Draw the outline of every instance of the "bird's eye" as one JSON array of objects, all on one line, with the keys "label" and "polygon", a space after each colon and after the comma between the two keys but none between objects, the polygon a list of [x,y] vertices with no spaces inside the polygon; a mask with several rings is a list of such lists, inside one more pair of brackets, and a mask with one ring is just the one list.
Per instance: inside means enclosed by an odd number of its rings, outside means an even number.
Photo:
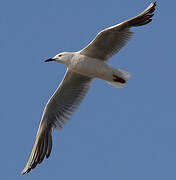
[{"label": "bird's eye", "polygon": [[57,56],[59,57],[63,56],[61,55]]}]

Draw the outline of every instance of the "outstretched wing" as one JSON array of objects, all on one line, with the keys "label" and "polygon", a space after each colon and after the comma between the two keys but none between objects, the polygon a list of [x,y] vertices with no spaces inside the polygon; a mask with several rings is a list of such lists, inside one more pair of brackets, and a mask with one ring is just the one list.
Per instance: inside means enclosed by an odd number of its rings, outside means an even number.
[{"label": "outstretched wing", "polygon": [[40,164],[43,160],[45,156],[48,158],[51,152],[52,146],[52,136],[51,134],[53,129],[57,127],[57,128],[61,129],[76,109],[78,107],[85,96],[90,86],[91,80],[91,78],[78,74],[67,69],[67,72],[66,72],[64,77],[58,88],[48,102],[45,108],[40,125],[38,130],[33,148],[28,160],[27,164],[22,172],[22,174],[28,173],[30,170],[35,168],[37,164]]},{"label": "outstretched wing", "polygon": [[98,33],[96,37],[83,49],[79,52],[83,55],[85,55],[93,58],[97,58],[102,60],[105,61],[107,60],[121,49],[127,42],[131,37],[134,34],[130,30],[131,27],[141,26],[149,23],[153,20],[151,19],[154,14],[153,12],[155,11],[156,1],[155,3],[151,3],[143,12],[136,16],[128,20],[114,26],[105,29]]}]

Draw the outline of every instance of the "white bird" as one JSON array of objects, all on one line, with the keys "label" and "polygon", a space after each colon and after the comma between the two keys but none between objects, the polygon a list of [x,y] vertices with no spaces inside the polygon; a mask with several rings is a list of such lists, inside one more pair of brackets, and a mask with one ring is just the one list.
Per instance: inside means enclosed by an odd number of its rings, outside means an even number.
[{"label": "white bird", "polygon": [[22,172],[24,174],[30,172],[30,170],[35,168],[37,164],[39,164],[43,161],[44,157],[48,158],[50,155],[52,147],[52,131],[56,128],[60,129],[63,128],[67,121],[79,105],[85,96],[90,86],[91,82],[93,78],[98,78],[102,79],[106,81],[112,85],[118,87],[124,87],[130,76],[129,73],[122,70],[113,68],[106,63],[107,60],[121,49],[127,42],[133,34],[130,30],[130,28],[147,24],[153,20],[151,18],[154,14],[156,2],[150,4],[143,12],[136,16],[128,20],[114,26],[105,29],[98,33],[96,37],[84,48],[77,52],[66,52],[60,53],[53,57],[45,61],[46,62],[53,61],[57,62],[62,63],[68,68],[63,79],[59,86],[53,95],[49,100],[44,110],[34,144],[33,148],[26,165]]}]

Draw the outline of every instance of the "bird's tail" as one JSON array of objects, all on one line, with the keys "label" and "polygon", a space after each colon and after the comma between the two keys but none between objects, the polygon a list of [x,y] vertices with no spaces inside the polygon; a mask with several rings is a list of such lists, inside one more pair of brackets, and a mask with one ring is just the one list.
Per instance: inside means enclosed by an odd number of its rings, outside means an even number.
[{"label": "bird's tail", "polygon": [[112,79],[111,81],[107,81],[107,83],[112,84],[110,85],[114,86],[118,88],[122,88],[126,86],[125,85],[130,77],[130,73],[123,70],[118,69],[114,69],[114,71],[112,75]]}]

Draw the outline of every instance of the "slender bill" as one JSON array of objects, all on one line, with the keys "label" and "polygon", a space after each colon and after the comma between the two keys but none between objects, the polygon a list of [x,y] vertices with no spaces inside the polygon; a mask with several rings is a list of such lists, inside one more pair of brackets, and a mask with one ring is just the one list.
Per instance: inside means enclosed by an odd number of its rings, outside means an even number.
[{"label": "slender bill", "polygon": [[55,59],[51,58],[48,59],[43,62],[48,62],[55,61]]}]

